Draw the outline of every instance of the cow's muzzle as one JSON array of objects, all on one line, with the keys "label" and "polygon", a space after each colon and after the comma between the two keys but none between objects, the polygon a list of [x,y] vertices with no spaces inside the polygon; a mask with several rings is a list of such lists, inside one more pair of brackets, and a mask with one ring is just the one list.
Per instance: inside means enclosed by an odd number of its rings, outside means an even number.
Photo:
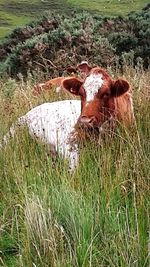
[{"label": "cow's muzzle", "polygon": [[95,116],[88,117],[84,116],[80,116],[82,117],[79,117],[78,122],[79,127],[87,129],[93,129],[98,128],[98,123],[96,118],[95,117]]}]

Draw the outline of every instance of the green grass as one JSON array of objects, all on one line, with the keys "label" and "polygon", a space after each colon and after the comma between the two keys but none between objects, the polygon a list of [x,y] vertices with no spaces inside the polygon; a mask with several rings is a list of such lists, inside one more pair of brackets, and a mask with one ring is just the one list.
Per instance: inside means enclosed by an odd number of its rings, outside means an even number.
[{"label": "green grass", "polygon": [[[9,143],[4,152],[0,150],[0,177],[1,181],[0,194],[1,203],[0,208],[0,266],[23,267],[30,266],[49,267],[104,267],[108,266],[115,267],[149,267],[148,253],[150,193],[149,147],[148,142],[150,135],[148,124],[150,115],[148,96],[149,71],[145,72],[141,68],[135,69],[125,65],[123,74],[129,81],[133,89],[134,101],[134,107],[137,125],[131,132],[120,127],[112,140],[108,138],[98,146],[94,143],[88,144],[80,150],[80,165],[74,174],[69,174],[67,170],[67,163],[60,159],[54,165],[45,148],[31,139],[25,130],[18,131],[17,136]],[[19,82],[9,79],[9,81],[0,81],[0,120],[1,124],[0,139],[14,120],[19,116],[23,114],[33,106],[58,97],[52,92],[38,99],[31,97],[32,80],[28,79],[27,83]],[[120,73],[112,73],[116,76],[120,76]]]},{"label": "green grass", "polygon": [[0,0],[0,15],[1,19],[0,30],[0,38],[4,37],[7,34],[15,28],[26,24],[33,20],[37,19],[46,11],[55,11],[62,14],[70,14],[73,9],[84,9],[94,13],[95,11],[103,15],[109,15],[113,16],[120,15],[125,15],[129,12],[139,10],[145,6],[149,1],[145,0],[141,1],[142,0],[132,0],[134,1],[125,0],[121,1],[115,0],[106,1],[102,0],[89,1],[85,0],[80,1],[74,0],[58,0],[57,2],[53,0],[49,1],[42,1],[38,0],[30,1],[29,0],[17,1],[18,0],[8,1]]},{"label": "green grass", "polygon": [[[68,6],[66,2],[65,5],[63,0],[58,0],[57,3],[54,0],[50,1],[45,1],[35,0],[31,1],[27,0],[19,1],[15,0],[11,1],[6,1],[0,0],[0,15],[3,22],[0,27],[0,38],[4,37],[7,33],[13,30],[14,28],[22,26],[34,20],[36,20],[41,17],[44,12],[47,11],[52,11],[50,12],[56,11],[57,13],[61,13],[61,14],[65,12],[65,14],[69,12],[73,8],[69,7]],[[5,23],[6,25],[6,34],[5,31]],[[9,24],[9,31],[7,25],[7,24]]]},{"label": "green grass", "polygon": [[76,0],[67,0],[68,3],[72,5],[77,6],[86,10],[94,12],[94,11],[98,12],[103,15],[113,16],[120,15],[125,15],[131,11],[141,10],[140,9],[145,6],[144,5],[148,4],[148,1],[130,0],[125,0],[121,1],[115,0],[97,0],[93,1],[81,0],[82,1]]},{"label": "green grass", "polygon": [[3,26],[0,26],[0,37],[2,37],[9,33],[12,30],[19,26],[23,26],[31,21],[31,17],[25,16],[26,15],[21,15],[21,16],[17,14],[16,15],[8,12],[3,12],[5,11],[1,12],[0,11],[1,18],[3,22],[3,23],[0,24]]}]

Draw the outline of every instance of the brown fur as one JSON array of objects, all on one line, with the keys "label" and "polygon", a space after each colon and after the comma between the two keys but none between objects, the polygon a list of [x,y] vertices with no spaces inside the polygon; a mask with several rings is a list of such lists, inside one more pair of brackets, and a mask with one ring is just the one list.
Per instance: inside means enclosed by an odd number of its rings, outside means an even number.
[{"label": "brown fur", "polygon": [[67,77],[59,77],[49,80],[48,81],[44,83],[40,83],[34,86],[33,90],[32,91],[33,95],[35,96],[39,95],[44,92],[46,91],[50,91],[51,89],[55,88],[57,89],[58,87],[60,91],[63,90],[65,90],[66,91],[64,87],[63,86],[63,82],[66,78],[68,79],[73,77],[71,76]]},{"label": "brown fur", "polygon": [[[131,125],[134,121],[134,117],[133,108],[132,97],[129,84],[126,80],[123,79],[113,80],[106,71],[105,69],[98,67],[91,68],[87,63],[83,62],[82,64],[77,66],[85,73],[85,78],[83,82],[75,77],[70,78],[63,81],[63,87],[70,92],[81,97],[81,114],[79,118],[78,123],[87,128],[99,128],[106,121],[113,117],[116,120],[122,121],[126,125]],[[95,95],[93,100],[87,102],[86,97],[86,93],[84,89],[84,83],[87,77],[92,74],[102,74],[103,84]]]}]

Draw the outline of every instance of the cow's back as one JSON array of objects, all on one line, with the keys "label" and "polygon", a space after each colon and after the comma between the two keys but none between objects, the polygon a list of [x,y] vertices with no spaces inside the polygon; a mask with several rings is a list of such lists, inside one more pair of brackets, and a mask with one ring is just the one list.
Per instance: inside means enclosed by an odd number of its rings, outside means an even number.
[{"label": "cow's back", "polygon": [[80,114],[81,108],[81,104],[80,100],[63,100],[65,101],[61,101],[49,103],[45,103],[41,105],[34,108],[25,115],[26,124],[28,128],[31,135],[36,137],[45,142],[51,144],[51,143],[55,145],[60,143],[67,138],[68,135],[74,127],[75,124]]}]

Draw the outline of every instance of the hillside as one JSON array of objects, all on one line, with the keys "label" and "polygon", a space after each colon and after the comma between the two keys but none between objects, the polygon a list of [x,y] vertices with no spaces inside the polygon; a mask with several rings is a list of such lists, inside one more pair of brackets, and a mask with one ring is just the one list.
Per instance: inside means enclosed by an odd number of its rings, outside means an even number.
[{"label": "hillside", "polygon": [[3,1],[5,0],[0,0],[0,39],[9,33],[15,28],[22,25],[22,26],[40,17],[46,11],[55,12],[61,14],[66,14],[70,15],[72,10],[87,10],[90,12],[114,16],[119,15],[125,15],[131,11],[141,10],[149,1],[147,0],[137,0],[131,1],[127,0],[121,1],[115,0],[111,1],[95,0],[94,3],[87,0],[82,1],[72,0],[56,0],[58,1],[50,0],[51,1],[45,0],[32,0],[32,2],[28,0],[24,0],[20,1],[16,0],[10,1],[11,0]]},{"label": "hillside", "polygon": [[12,77],[17,77],[20,72],[25,78],[30,71],[32,75],[38,69],[45,73],[45,75],[54,76],[65,74],[65,68],[70,65],[74,65],[83,60],[87,60],[93,64],[100,64],[103,66],[114,66],[118,63],[121,67],[126,60],[132,62],[134,66],[140,61],[142,61],[145,68],[148,68],[150,51],[149,45],[150,41],[150,11],[149,5],[141,11],[137,12],[131,12],[125,17],[120,16],[116,17],[105,17],[97,15],[93,16],[86,12],[72,14],[72,18],[70,18],[58,15],[54,16],[53,15],[45,16],[38,21],[29,24],[25,27],[16,29],[6,38],[0,43],[0,74],[5,75],[6,73]]}]

